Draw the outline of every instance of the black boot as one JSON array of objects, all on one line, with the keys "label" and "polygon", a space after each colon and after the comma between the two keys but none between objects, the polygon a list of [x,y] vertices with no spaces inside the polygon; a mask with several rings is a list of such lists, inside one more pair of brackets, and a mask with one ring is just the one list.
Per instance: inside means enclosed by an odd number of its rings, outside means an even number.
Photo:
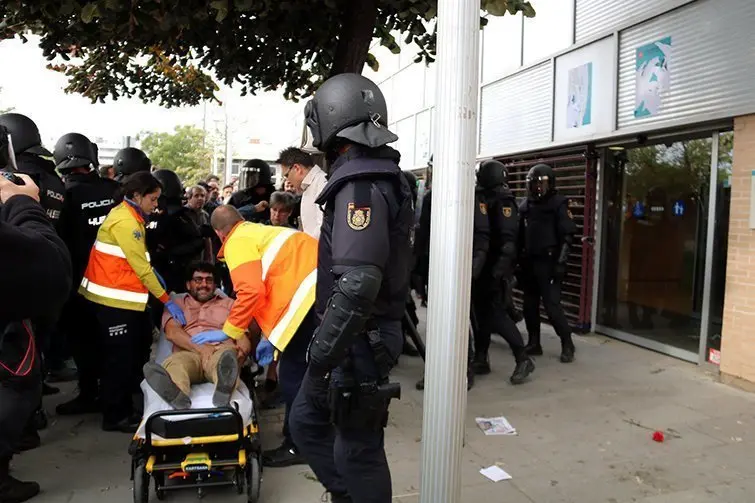
[{"label": "black boot", "polygon": [[416,382],[415,387],[418,390],[424,390],[425,382],[424,376],[423,378]]},{"label": "black boot", "polygon": [[[14,449],[16,453],[20,453],[38,448],[41,444],[41,439],[39,435],[35,429],[31,431],[27,431],[23,433],[18,442],[14,445]],[[3,501],[1,498],[0,502]]]},{"label": "black boot", "polygon": [[9,468],[10,458],[0,459],[0,502],[5,503],[21,503],[30,499],[40,493],[40,486],[35,482],[22,482],[14,478],[9,475]]},{"label": "black boot", "polygon": [[141,417],[133,415],[116,422],[102,422],[102,430],[108,432],[117,432],[133,434],[137,431],[141,422]]},{"label": "black boot", "polygon": [[467,391],[471,390],[475,383],[475,372],[471,365],[468,365],[467,372]]},{"label": "black boot", "polygon": [[528,377],[535,369],[535,365],[532,359],[527,356],[523,356],[525,357],[518,359],[515,369],[513,373],[510,378],[511,385],[518,385],[524,383]]},{"label": "black boot", "polygon": [[488,353],[486,352],[480,352],[476,353],[472,362],[471,367],[475,375],[488,375],[491,371],[491,366],[490,368]]},{"label": "black boot", "polygon": [[542,350],[540,335],[529,335],[528,343],[525,348],[526,353],[531,356],[539,356],[543,355],[543,348]]},{"label": "black boot", "polygon": [[575,347],[571,338],[571,335],[569,337],[562,339],[562,350],[560,360],[563,363],[570,363],[574,361],[575,357]]},{"label": "black boot", "polygon": [[295,447],[290,443],[285,441],[282,445],[275,449],[262,452],[262,463],[263,467],[275,468],[292,466],[306,464],[306,462]]},{"label": "black boot", "polygon": [[50,385],[46,383],[43,383],[43,387],[42,390],[43,396],[47,396],[54,395],[60,393],[60,388],[55,387]]},{"label": "black boot", "polygon": [[70,401],[57,405],[56,410],[56,414],[63,416],[78,415],[99,413],[101,409],[99,401],[94,397],[83,394],[80,394]]},{"label": "black boot", "polygon": [[353,503],[353,500],[346,494],[329,493],[330,499],[328,500],[332,503]]}]

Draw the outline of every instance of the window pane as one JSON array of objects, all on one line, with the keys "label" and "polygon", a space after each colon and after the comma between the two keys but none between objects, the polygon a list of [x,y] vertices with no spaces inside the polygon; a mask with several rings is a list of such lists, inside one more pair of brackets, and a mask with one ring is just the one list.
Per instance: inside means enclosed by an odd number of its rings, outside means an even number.
[{"label": "window pane", "polygon": [[416,120],[416,134],[414,166],[425,166],[431,153],[431,139],[432,123],[431,110],[428,110],[417,115]]},{"label": "window pane", "polygon": [[488,16],[488,24],[483,31],[483,56],[482,60],[483,72],[483,83],[487,83],[499,78],[515,70],[521,66],[522,24],[522,14],[512,16],[508,14],[502,17],[494,16]]},{"label": "window pane", "polygon": [[544,58],[570,46],[572,42],[574,0],[539,0],[534,4],[538,14],[533,18],[525,18],[524,25],[524,61],[525,65]]}]

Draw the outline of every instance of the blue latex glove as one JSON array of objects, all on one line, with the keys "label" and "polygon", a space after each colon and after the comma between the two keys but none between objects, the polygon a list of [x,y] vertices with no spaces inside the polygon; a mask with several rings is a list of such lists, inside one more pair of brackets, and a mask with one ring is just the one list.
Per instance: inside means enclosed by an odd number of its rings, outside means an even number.
[{"label": "blue latex glove", "polygon": [[165,307],[173,318],[177,322],[182,326],[186,326],[186,321],[185,316],[182,310],[174,301],[171,300],[165,304]]},{"label": "blue latex glove", "polygon": [[199,345],[210,343],[217,343],[225,341],[230,338],[221,330],[208,330],[195,335],[191,338],[192,343]]},{"label": "blue latex glove", "polygon": [[256,357],[258,365],[263,366],[270,365],[273,361],[274,353],[275,349],[273,345],[266,339],[262,338],[258,344],[256,348]]},{"label": "blue latex glove", "polygon": [[162,276],[154,269],[153,268],[153,272],[154,274],[157,278],[164,290],[165,289],[167,292],[167,284]]}]

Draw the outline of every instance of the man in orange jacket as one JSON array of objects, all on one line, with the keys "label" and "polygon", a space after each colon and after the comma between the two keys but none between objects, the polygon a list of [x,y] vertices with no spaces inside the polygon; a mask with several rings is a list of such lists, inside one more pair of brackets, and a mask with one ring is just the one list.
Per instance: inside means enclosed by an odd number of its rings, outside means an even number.
[{"label": "man in orange jacket", "polygon": [[240,339],[252,322],[256,321],[262,332],[262,338],[256,350],[258,363],[264,366],[272,363],[275,350],[281,353],[279,379],[286,408],[284,423],[284,442],[279,448],[263,453],[263,464],[268,467],[281,467],[304,463],[289,435],[288,420],[291,406],[300,386],[307,368],[306,355],[309,343],[317,324],[312,308],[314,303],[317,271],[317,240],[302,232],[289,228],[246,222],[236,208],[226,205],[218,207],[213,213],[211,223],[223,245],[217,257],[227,263],[236,295],[236,299],[223,329],[196,335],[191,339],[194,344],[217,343],[229,338]]}]

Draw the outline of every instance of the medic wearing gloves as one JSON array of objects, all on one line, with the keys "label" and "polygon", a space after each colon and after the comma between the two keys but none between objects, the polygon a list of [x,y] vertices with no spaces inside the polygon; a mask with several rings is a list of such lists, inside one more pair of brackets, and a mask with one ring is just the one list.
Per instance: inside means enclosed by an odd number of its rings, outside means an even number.
[{"label": "medic wearing gloves", "polygon": [[237,297],[223,330],[200,333],[191,338],[194,344],[221,342],[227,338],[240,339],[254,319],[262,330],[262,338],[256,350],[258,364],[265,366],[273,362],[275,349],[281,352],[279,378],[282,394],[287,407],[284,422],[284,444],[277,449],[263,453],[263,464],[270,467],[304,463],[293,443],[288,430],[288,419],[291,406],[306,372],[307,364],[306,359],[307,349],[317,324],[313,309],[316,290],[318,241],[307,234],[286,227],[268,226],[245,221],[236,208],[227,205],[218,207],[212,214],[211,223],[223,243],[218,258],[227,263]]},{"label": "medic wearing gloves", "polygon": [[133,412],[132,394],[138,391],[142,375],[141,369],[146,362],[143,346],[151,343],[152,324],[146,309],[150,292],[163,303],[175,320],[184,325],[185,319],[183,312],[170,298],[151,266],[145,242],[145,222],[156,207],[162,188],[160,182],[148,172],[138,172],[124,179],[121,189],[123,201],[110,212],[99,229],[79,291],[87,299],[92,302],[99,330],[102,353],[101,400],[103,415],[103,430],[135,433],[141,418]]}]

